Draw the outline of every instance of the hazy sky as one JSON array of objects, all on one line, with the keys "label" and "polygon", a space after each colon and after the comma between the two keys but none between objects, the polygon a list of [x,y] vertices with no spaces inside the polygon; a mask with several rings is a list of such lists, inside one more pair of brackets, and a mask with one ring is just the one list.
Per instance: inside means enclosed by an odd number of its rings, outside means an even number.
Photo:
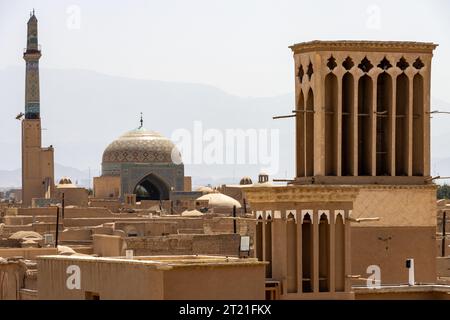
[{"label": "hazy sky", "polygon": [[[26,24],[31,10],[35,8],[39,24],[39,42],[42,46],[41,68],[45,71],[51,69],[84,69],[111,75],[133,78],[208,84],[238,96],[268,97],[294,92],[294,75],[292,54],[288,46],[302,41],[348,39],[421,41],[437,43],[432,66],[432,85],[433,109],[450,110],[450,18],[450,0],[381,1],[345,0],[336,1],[304,0],[289,1],[243,0],[183,0],[146,1],[142,0],[69,0],[0,0],[0,74],[6,67],[15,66],[25,74],[25,64],[22,57],[22,51],[26,44]],[[24,106],[24,81],[15,81],[13,88],[21,86],[19,91],[4,92],[15,104],[0,102],[0,140],[11,153],[7,162],[4,156],[0,157],[0,169],[12,169],[20,167],[20,129],[14,117]],[[435,115],[432,121],[432,138],[433,158],[450,158],[447,140],[450,134],[450,115]],[[55,143],[54,130],[43,131],[44,145]],[[60,163],[74,165],[63,160],[61,148],[56,151],[55,160]],[[291,106],[281,105],[273,114],[289,112]],[[43,80],[41,92],[49,94],[50,87]],[[91,167],[100,165],[98,160],[89,162]],[[123,132],[117,129],[111,136],[115,137]],[[44,103],[41,108],[44,112],[50,107]],[[94,153],[100,157],[102,151],[100,147]],[[78,164],[78,169],[85,169],[86,165]],[[148,101],[141,101],[143,106],[150,105]],[[248,124],[258,123],[253,117]],[[97,98],[82,96],[80,100]],[[105,145],[114,138],[103,141]],[[214,112],[212,105],[207,111]]]},{"label": "hazy sky", "polygon": [[147,1],[141,0],[113,1],[109,0],[84,1],[24,0],[20,1],[0,0],[0,69],[13,65],[24,65],[21,55],[26,39],[26,22],[30,9],[35,8],[39,23],[39,39],[44,53],[40,63],[46,67],[65,69],[76,68],[93,70],[108,74],[137,78],[201,83],[214,85],[230,93],[242,96],[271,96],[293,91],[292,55],[288,46],[294,43],[316,39],[359,39],[428,41],[438,43],[433,66],[433,96],[450,102],[450,91],[447,84],[450,67],[450,1],[315,1],[278,1],[248,0],[244,1],[184,0]]}]

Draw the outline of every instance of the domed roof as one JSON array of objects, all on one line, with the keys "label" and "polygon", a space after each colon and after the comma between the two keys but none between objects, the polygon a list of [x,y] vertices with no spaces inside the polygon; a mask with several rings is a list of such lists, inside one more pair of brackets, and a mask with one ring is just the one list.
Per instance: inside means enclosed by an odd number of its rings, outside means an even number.
[{"label": "domed roof", "polygon": [[196,187],[195,191],[202,192],[204,194],[213,193],[214,191],[213,189],[207,186],[201,186],[197,188]]},{"label": "domed roof", "polygon": [[60,179],[58,184],[62,185],[63,184],[72,184],[72,182],[70,178],[68,177],[63,177]]},{"label": "domed roof", "polygon": [[241,208],[241,206],[239,202],[231,197],[221,193],[215,192],[217,193],[212,193],[206,194],[196,199],[199,200],[208,200],[208,207],[211,208],[233,208],[235,205],[237,209]]},{"label": "domed roof", "polygon": [[147,130],[142,127],[140,127],[124,134],[108,145],[103,154],[102,161],[104,163],[122,163],[126,162],[147,163],[172,163],[181,164],[181,157],[180,153],[172,141],[157,132]]},{"label": "domed roof", "polygon": [[68,177],[62,177],[59,181],[59,183],[55,186],[58,188],[77,188],[77,186],[76,185],[72,183],[71,179]]},{"label": "domed roof", "polygon": [[249,185],[253,183],[251,178],[247,176],[244,176],[240,181],[240,185]]},{"label": "domed roof", "polygon": [[205,215],[201,212],[197,210],[186,210],[181,213],[181,216],[186,217],[197,217]]},{"label": "domed roof", "polygon": [[39,233],[32,231],[17,231],[10,236],[9,239],[15,239],[19,240],[24,239],[38,240],[42,240],[43,238]]}]

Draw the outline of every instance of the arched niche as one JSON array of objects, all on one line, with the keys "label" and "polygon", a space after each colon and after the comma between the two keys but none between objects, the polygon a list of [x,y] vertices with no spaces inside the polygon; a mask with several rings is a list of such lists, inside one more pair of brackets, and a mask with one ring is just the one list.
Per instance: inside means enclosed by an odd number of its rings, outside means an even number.
[{"label": "arched niche", "polygon": [[296,153],[297,177],[301,177],[305,176],[305,111],[304,113],[305,108],[305,104],[303,90],[300,90],[299,98],[297,103],[296,124]]},{"label": "arched niche", "polygon": [[353,165],[354,143],[353,139],[354,123],[354,79],[351,73],[348,72],[344,74],[342,81],[342,118],[341,143],[342,147],[341,154],[341,176],[348,176],[353,175]]},{"label": "arched niche", "polygon": [[297,227],[294,215],[290,213],[287,218],[287,228],[286,232],[287,240],[286,242],[287,246],[287,293],[297,293]]},{"label": "arched niche", "polygon": [[310,87],[308,94],[306,102],[305,127],[305,176],[314,176],[314,96],[313,91]]},{"label": "arched niche", "polygon": [[269,263],[266,267],[266,278],[272,278],[272,220],[270,216],[268,216],[264,225],[265,230],[264,228],[265,237],[264,241],[265,255],[264,260]]},{"label": "arched niche", "polygon": [[413,79],[413,148],[412,152],[413,156],[413,168],[412,166],[414,176],[423,176],[424,172],[424,96],[423,89],[424,91],[423,77],[418,72]]},{"label": "arched niche", "polygon": [[330,270],[329,265],[330,253],[330,249],[329,245],[330,241],[330,225],[327,217],[325,213],[320,215],[319,224],[319,292],[325,292],[329,291],[329,280]]},{"label": "arched niche", "polygon": [[302,222],[302,230],[301,234],[302,240],[302,292],[313,292],[312,283],[312,270],[313,256],[312,258],[313,250],[313,242],[312,233],[313,231],[312,218],[309,213],[304,215]]},{"label": "arched niche", "polygon": [[256,234],[255,238],[256,242],[256,257],[259,261],[263,261],[263,235],[263,220],[262,216],[260,216],[257,218],[256,229]]},{"label": "arched niche", "polygon": [[371,175],[371,164],[372,146],[371,148],[372,140],[372,115],[373,109],[372,105],[373,89],[373,80],[367,75],[363,75],[358,82],[358,176],[367,176]]},{"label": "arched niche", "polygon": [[136,185],[133,192],[136,196],[136,201],[149,200],[169,200],[169,194],[170,190],[168,185],[160,178],[156,175],[151,173],[146,176],[139,181]]},{"label": "arched niche", "polygon": [[345,276],[346,278],[345,271],[345,227],[342,214],[337,214],[335,220],[335,288],[336,292],[345,292]]},{"label": "arched niche", "polygon": [[382,72],[377,79],[377,91],[376,138],[376,174],[379,176],[391,175],[391,170],[390,161],[392,156],[391,147],[391,141],[392,129],[390,123],[390,119],[392,115],[392,77],[386,72]]},{"label": "arched niche", "polygon": [[409,102],[409,79],[404,72],[397,77],[396,86],[396,119],[395,123],[396,127],[395,132],[395,167],[396,169],[395,176],[408,176],[408,170],[408,122],[409,114],[408,110]]},{"label": "arched niche", "polygon": [[336,75],[329,73],[325,78],[325,171],[326,175],[331,176],[337,176],[337,127],[338,123],[337,119],[338,115],[338,83]]}]

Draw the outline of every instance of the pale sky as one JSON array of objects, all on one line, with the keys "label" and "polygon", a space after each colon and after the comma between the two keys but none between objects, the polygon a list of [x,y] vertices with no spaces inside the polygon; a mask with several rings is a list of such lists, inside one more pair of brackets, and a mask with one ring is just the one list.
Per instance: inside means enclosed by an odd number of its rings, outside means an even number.
[{"label": "pale sky", "polygon": [[25,66],[21,55],[26,39],[26,23],[30,10],[35,7],[39,23],[39,39],[43,52],[41,64],[48,68],[69,69],[86,69],[125,77],[210,84],[232,94],[243,96],[272,96],[293,91],[292,55],[288,46],[298,42],[320,39],[411,40],[439,43],[433,63],[433,96],[450,102],[450,91],[447,84],[450,67],[450,1],[443,0],[411,1],[280,1],[250,0],[242,1],[188,0],[146,1],[142,0],[114,1],[108,0],[85,1],[24,0],[20,1],[0,0],[0,69],[9,66]]},{"label": "pale sky", "polygon": [[[261,0],[164,0],[159,1],[141,0],[24,0],[18,1],[0,0],[0,72],[9,67],[25,68],[22,52],[26,44],[26,24],[31,10],[35,8],[39,24],[39,39],[43,55],[40,61],[41,70],[58,69],[63,70],[76,69],[89,70],[111,75],[131,78],[207,84],[237,96],[266,97],[292,93],[294,89],[294,74],[292,53],[288,46],[295,43],[314,40],[388,40],[433,42],[439,44],[433,58],[431,95],[438,105],[432,105],[432,109],[450,111],[450,18],[450,0],[415,0],[411,1],[351,0],[330,1],[280,0],[275,1]],[[25,83],[13,105],[0,101],[0,142],[5,143],[11,154],[8,158],[0,157],[0,169],[12,169],[20,167],[20,128],[17,124],[11,132],[13,118],[23,107]],[[435,115],[432,121],[432,158],[450,158],[447,140],[450,135],[450,115]],[[44,145],[55,143],[54,130],[43,131]],[[56,151],[55,161],[73,166],[61,157],[71,155]],[[292,110],[286,105],[280,105],[280,110],[274,110],[274,115]],[[41,91],[50,90],[44,80]],[[4,94],[17,96],[17,91]],[[100,157],[102,148],[94,153]],[[86,165],[80,165],[79,169],[85,169]],[[42,110],[49,108],[43,103]],[[119,129],[113,136],[121,134]],[[83,97],[90,100],[96,97]]]}]

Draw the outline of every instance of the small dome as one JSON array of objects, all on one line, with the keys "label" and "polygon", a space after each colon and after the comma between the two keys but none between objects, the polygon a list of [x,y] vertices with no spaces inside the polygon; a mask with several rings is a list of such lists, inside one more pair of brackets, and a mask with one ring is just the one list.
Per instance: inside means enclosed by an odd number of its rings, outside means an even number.
[{"label": "small dome", "polygon": [[197,217],[205,215],[201,212],[197,210],[187,210],[183,212],[182,211],[181,216],[186,217]]},{"label": "small dome", "polygon": [[57,247],[57,251],[58,255],[72,255],[76,253],[73,249],[67,246],[58,245]]},{"label": "small dome", "polygon": [[126,133],[108,145],[103,154],[102,161],[103,164],[112,163],[172,163],[181,164],[181,157],[180,153],[172,141],[157,132],[147,130],[141,127]]},{"label": "small dome", "polygon": [[71,179],[68,177],[62,177],[59,181],[59,182],[56,186],[56,188],[77,188],[77,186],[76,185],[72,183]]},{"label": "small dome", "polygon": [[253,183],[251,178],[247,176],[244,176],[240,181],[240,185],[249,185]]},{"label": "small dome", "polygon": [[195,189],[197,190],[194,191],[203,192],[201,193],[205,194],[213,193],[215,191],[211,188],[206,186],[202,186]]},{"label": "small dome", "polygon": [[231,197],[228,196],[221,193],[208,193],[196,199],[199,200],[208,200],[208,207],[211,208],[228,208],[232,209],[235,205],[237,209],[241,208],[241,206],[239,202]]},{"label": "small dome", "polygon": [[65,184],[72,184],[72,182],[70,178],[68,177],[63,177],[60,179],[58,184],[62,185]]},{"label": "small dome", "polygon": [[20,240],[24,239],[37,240],[42,240],[43,238],[39,233],[32,231],[17,231],[8,238],[11,239],[15,239]]}]

